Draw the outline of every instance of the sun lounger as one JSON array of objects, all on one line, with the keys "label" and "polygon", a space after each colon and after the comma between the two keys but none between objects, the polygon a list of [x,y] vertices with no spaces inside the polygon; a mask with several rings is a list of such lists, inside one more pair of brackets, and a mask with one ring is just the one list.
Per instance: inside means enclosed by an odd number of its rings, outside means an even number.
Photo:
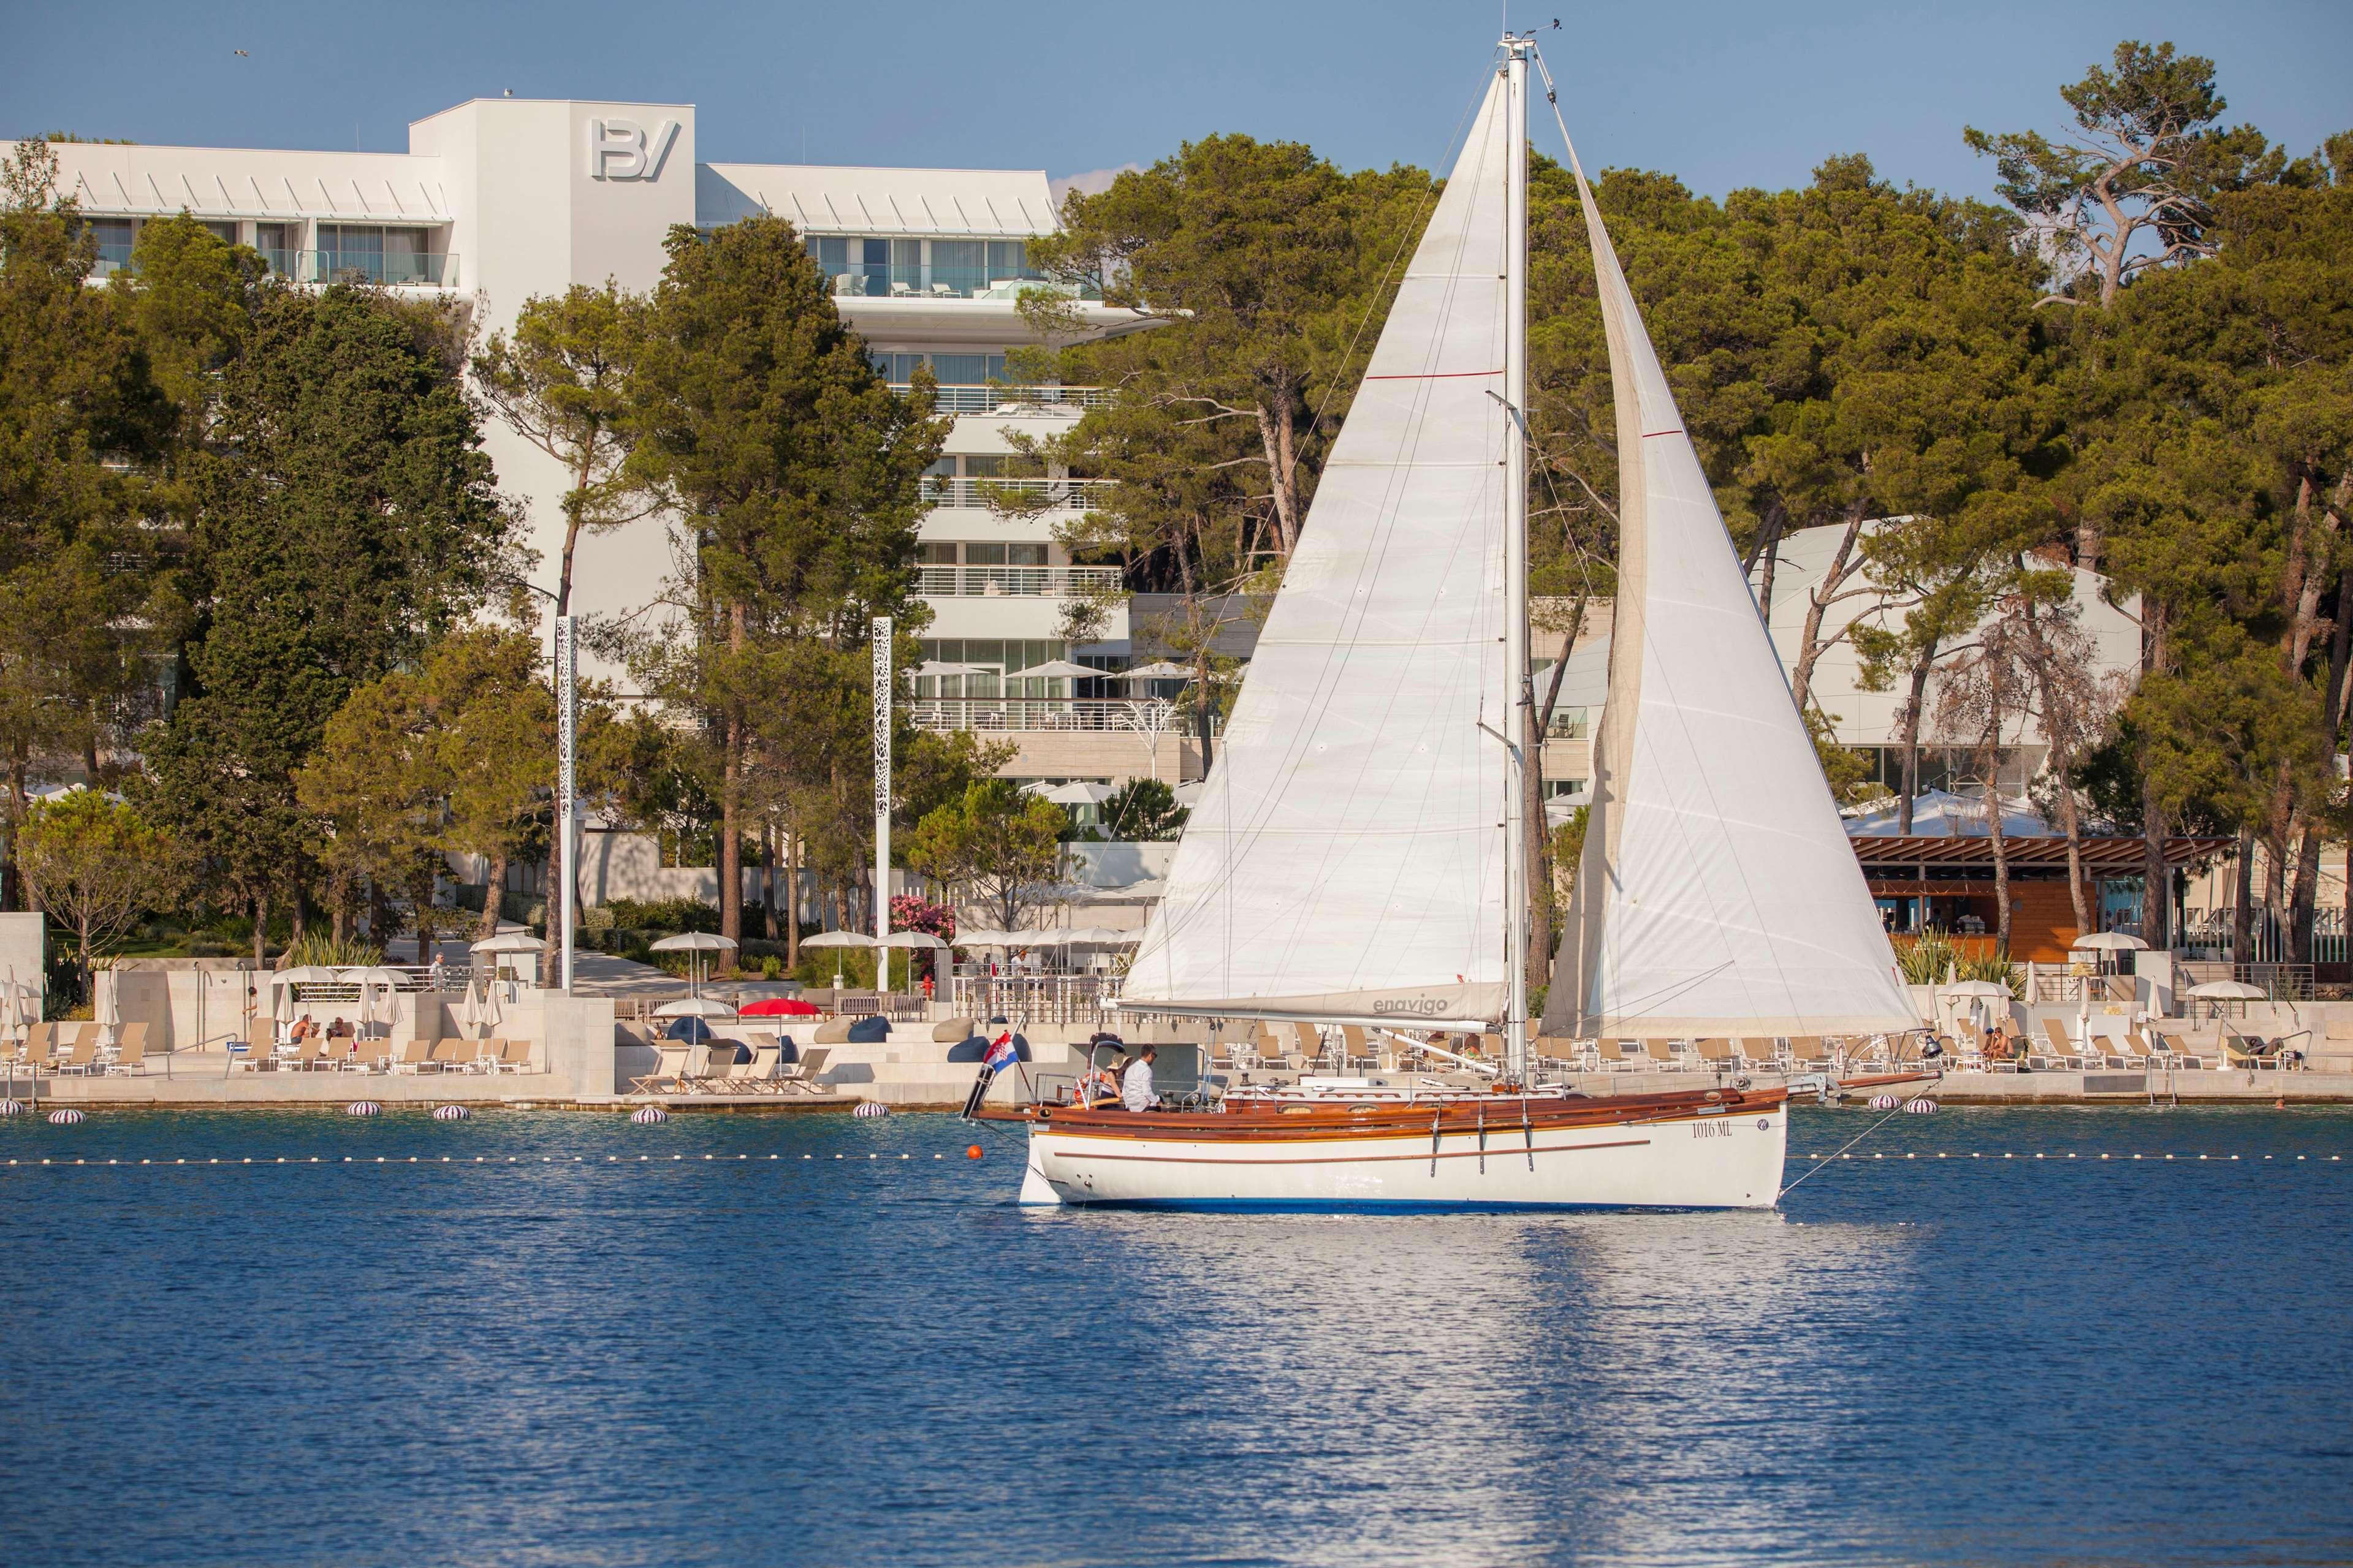
[{"label": "sun lounger", "polygon": [[828,1047],[814,1047],[802,1052],[798,1061],[782,1066],[776,1077],[780,1091],[797,1091],[813,1094],[830,1094],[836,1091],[833,1085],[816,1081],[828,1068],[830,1052]]},{"label": "sun lounger", "polygon": [[1830,1066],[1830,1053],[1824,1040],[1818,1037],[1788,1037],[1786,1042],[1788,1061],[1792,1070],[1802,1072],[1826,1071]]},{"label": "sun lounger", "polygon": [[37,1074],[48,1066],[57,1046],[58,1026],[53,1022],[38,1022],[29,1026],[26,1038],[17,1048],[18,1058],[27,1070]]},{"label": "sun lounger", "polygon": [[1647,1065],[1658,1070],[1680,1071],[1684,1069],[1686,1064],[1682,1055],[1674,1050],[1672,1043],[1662,1039],[1650,1039],[1641,1042],[1648,1058]]},{"label": "sun lounger", "polygon": [[2049,1049],[2030,1053],[2028,1059],[2030,1067],[2047,1062],[2051,1070],[2079,1070],[2084,1064],[2084,1055],[2065,1031],[2063,1024],[2056,1018],[2045,1018],[2042,1024]]},{"label": "sun lounger", "polygon": [[1636,1043],[1604,1037],[1595,1041],[1596,1058],[1601,1071],[1635,1071],[1644,1063],[1627,1051],[1628,1047]]},{"label": "sun lounger", "polygon": [[428,1066],[437,1042],[432,1040],[419,1038],[408,1043],[391,1065],[391,1071],[406,1073],[420,1073]]},{"label": "sun lounger", "polygon": [[1704,1064],[1718,1070],[1736,1070],[1744,1064],[1732,1041],[1726,1038],[1712,1037],[1696,1040],[1694,1046],[1698,1055]]},{"label": "sun lounger", "polygon": [[735,1074],[728,1080],[733,1092],[768,1093],[776,1091],[776,1074],[781,1058],[781,1045],[772,1043],[754,1045],[751,1063],[738,1065]]},{"label": "sun lounger", "polygon": [[151,1026],[146,1020],[132,1022],[125,1026],[113,1060],[106,1065],[108,1074],[126,1076],[140,1076],[145,1073],[145,1054]]},{"label": "sun lounger", "polygon": [[394,1047],[393,1043],[387,1037],[361,1041],[356,1054],[339,1064],[343,1070],[368,1073],[389,1070],[392,1065]]},{"label": "sun lounger", "polygon": [[71,1047],[64,1057],[54,1064],[53,1071],[86,1075],[97,1069],[96,1057],[103,1033],[98,1025],[91,1023],[82,1025]]},{"label": "sun lounger", "polygon": [[701,1093],[724,1092],[727,1078],[734,1069],[737,1044],[731,1040],[691,1047],[689,1054],[690,1069],[681,1072],[678,1088],[685,1092]]},{"label": "sun lounger", "polygon": [[504,1047],[496,1069],[514,1074],[531,1070],[532,1042],[522,1039],[511,1039],[504,1042]]},{"label": "sun lounger", "polygon": [[479,1047],[479,1042],[461,1038],[445,1038],[436,1042],[432,1048],[428,1065],[444,1073],[465,1070],[474,1062]]},{"label": "sun lounger", "polygon": [[2274,1044],[2255,1037],[2237,1036],[2225,1032],[2221,1038],[2220,1047],[2224,1063],[2229,1068],[2277,1070],[2281,1065],[2281,1054]]},{"label": "sun lounger", "polygon": [[657,1064],[652,1072],[636,1077],[629,1080],[629,1093],[662,1092],[665,1086],[671,1089],[676,1089],[680,1073],[684,1067],[689,1047],[685,1043],[664,1040],[656,1044]]}]

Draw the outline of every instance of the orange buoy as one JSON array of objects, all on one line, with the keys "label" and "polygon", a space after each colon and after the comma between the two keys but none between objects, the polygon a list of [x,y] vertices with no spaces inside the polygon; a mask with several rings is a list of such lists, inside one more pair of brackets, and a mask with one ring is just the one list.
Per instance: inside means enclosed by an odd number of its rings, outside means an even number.
[{"label": "orange buoy", "polygon": [[982,1158],[983,1152],[982,1147],[977,1144],[968,1145],[965,1152],[968,1159],[976,1161]]}]

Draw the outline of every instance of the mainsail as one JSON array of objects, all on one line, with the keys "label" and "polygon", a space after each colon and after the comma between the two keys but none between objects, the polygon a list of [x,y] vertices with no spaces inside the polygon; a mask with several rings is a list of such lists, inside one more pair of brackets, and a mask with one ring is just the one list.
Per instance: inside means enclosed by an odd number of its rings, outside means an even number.
[{"label": "mainsail", "polygon": [[1493,1026],[1504,1011],[1506,752],[1498,736],[1510,725],[1505,662],[1505,444],[1515,437],[1504,405],[1506,179],[1523,150],[1497,74],[1406,274],[1319,486],[1220,745],[1123,990],[1129,1011]]},{"label": "mainsail", "polygon": [[1613,376],[1620,479],[1619,578],[1607,704],[1594,750],[1592,802],[1574,897],[1543,1019],[1546,1035],[1678,1037],[1847,1034],[1915,1029],[1919,1024],[1803,724],[1581,169],[1575,172],[1590,240]]}]

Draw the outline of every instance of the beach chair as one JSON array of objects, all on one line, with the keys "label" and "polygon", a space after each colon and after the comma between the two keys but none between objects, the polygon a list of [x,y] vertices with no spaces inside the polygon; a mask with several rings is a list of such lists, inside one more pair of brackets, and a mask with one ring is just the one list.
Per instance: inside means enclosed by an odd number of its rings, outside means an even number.
[{"label": "beach chair", "polygon": [[2084,1057],[2067,1033],[2061,1019],[2046,1018],[2042,1024],[2048,1049],[2030,1051],[2027,1058],[2030,1068],[2043,1070],[2038,1064],[2049,1063],[2049,1070],[2078,1070],[2084,1065]]},{"label": "beach chair", "polygon": [[1345,1025],[1340,1027],[1345,1065],[1352,1070],[1372,1070],[1378,1066],[1377,1053],[1362,1026]]},{"label": "beach chair", "polygon": [[72,1045],[64,1057],[54,1063],[53,1071],[61,1074],[70,1073],[85,1076],[97,1069],[97,1054],[103,1033],[98,1025],[91,1023],[81,1026]]},{"label": "beach chair", "polygon": [[753,1045],[753,1060],[747,1064],[738,1064],[736,1072],[729,1081],[732,1091],[742,1093],[776,1093],[776,1075],[780,1063],[782,1047],[776,1043]]},{"label": "beach chair", "polygon": [[1824,1039],[1819,1037],[1788,1037],[1786,1040],[1787,1059],[1791,1072],[1827,1072],[1831,1066],[1830,1052]]},{"label": "beach chair", "polygon": [[26,1037],[17,1049],[18,1058],[27,1071],[36,1075],[48,1066],[56,1047],[58,1037],[58,1025],[53,1022],[38,1022],[29,1026]]},{"label": "beach chair", "polygon": [[2225,1068],[2235,1069],[2278,1069],[2281,1064],[2281,1054],[2274,1044],[2257,1037],[2236,1035],[2227,1030],[2220,1037],[2220,1048]]},{"label": "beach chair", "polygon": [[1686,1064],[1683,1056],[1674,1049],[1672,1041],[1653,1038],[1641,1042],[1648,1058],[1646,1064],[1656,1070],[1670,1071],[1683,1071]]},{"label": "beach chair", "polygon": [[143,1076],[146,1047],[151,1028],[149,1021],[133,1021],[125,1026],[113,1060],[106,1065],[105,1070],[111,1075]]},{"label": "beach chair", "polygon": [[817,1081],[827,1069],[830,1053],[828,1047],[814,1047],[802,1052],[797,1062],[781,1066],[775,1078],[780,1092],[802,1092],[816,1095],[828,1095],[836,1092],[833,1085]]},{"label": "beach chair", "polygon": [[496,1069],[511,1073],[522,1073],[531,1071],[532,1042],[522,1039],[511,1039],[506,1042]]},{"label": "beach chair", "polygon": [[340,1065],[343,1070],[365,1073],[388,1071],[393,1064],[394,1043],[386,1037],[361,1041],[357,1053]]},{"label": "beach chair", "polygon": [[2145,1070],[2151,1065],[2151,1054],[2147,1039],[2137,1027],[2128,1028],[2121,1038],[2111,1047],[2114,1057],[2128,1068],[2136,1068]]},{"label": "beach chair", "polygon": [[302,1071],[317,1070],[329,1065],[326,1059],[327,1042],[322,1037],[314,1034],[299,1044],[291,1058],[286,1064],[289,1070]]},{"label": "beach chair", "polygon": [[653,1071],[629,1079],[629,1093],[663,1092],[663,1085],[674,1091],[678,1087],[679,1077],[684,1067],[689,1047],[684,1042],[663,1040],[656,1044],[657,1064]]},{"label": "beach chair", "polygon": [[390,1070],[398,1073],[421,1073],[430,1063],[437,1041],[421,1038],[410,1041],[390,1065]]},{"label": "beach chair", "polygon": [[690,1049],[687,1068],[681,1070],[678,1087],[682,1091],[691,1093],[724,1092],[727,1077],[734,1070],[737,1044],[731,1040],[705,1044]]},{"label": "beach chair", "polygon": [[1720,1072],[1739,1070],[1744,1062],[1729,1038],[1709,1037],[1694,1042],[1696,1052],[1704,1065]]},{"label": "beach chair", "polygon": [[1599,1071],[1613,1072],[1637,1070],[1643,1064],[1627,1051],[1627,1047],[1635,1043],[1605,1037],[1595,1040],[1595,1055]]}]

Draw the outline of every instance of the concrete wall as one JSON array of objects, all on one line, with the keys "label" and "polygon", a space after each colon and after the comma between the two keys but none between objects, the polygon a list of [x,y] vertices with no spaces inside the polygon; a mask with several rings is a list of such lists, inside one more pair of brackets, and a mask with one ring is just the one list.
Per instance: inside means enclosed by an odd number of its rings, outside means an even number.
[{"label": "concrete wall", "polygon": [[0,980],[12,972],[17,984],[29,987],[34,994],[30,1005],[35,1022],[46,1016],[46,916],[37,912],[0,913]]}]

